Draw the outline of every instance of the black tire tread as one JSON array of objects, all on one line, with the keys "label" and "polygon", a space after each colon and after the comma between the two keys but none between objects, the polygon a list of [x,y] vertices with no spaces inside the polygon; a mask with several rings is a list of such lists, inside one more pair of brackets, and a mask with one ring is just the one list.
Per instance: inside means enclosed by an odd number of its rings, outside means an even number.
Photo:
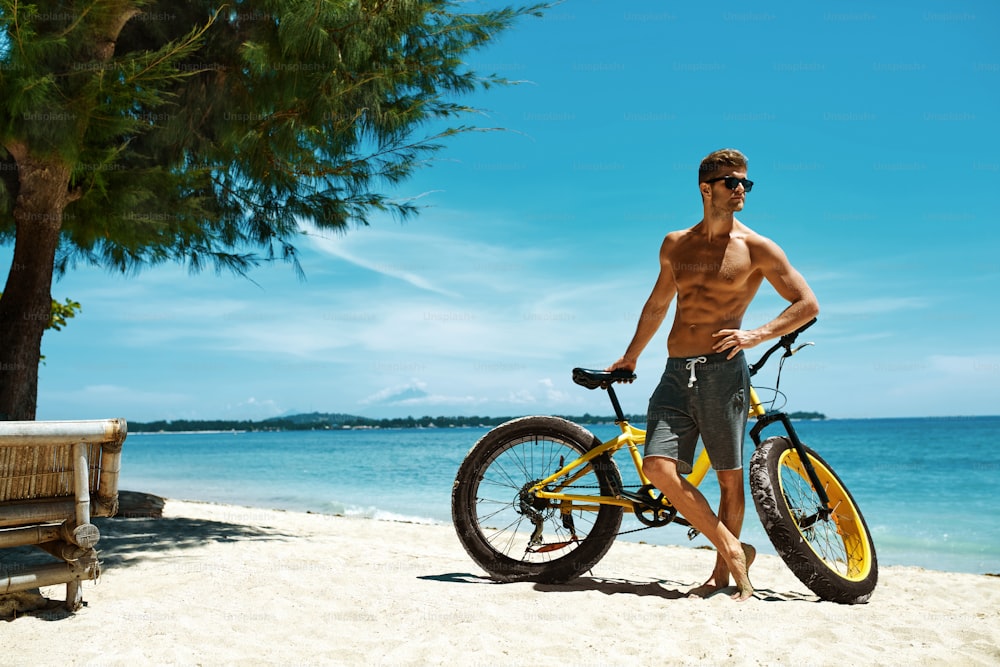
[{"label": "black tire tread", "polygon": [[[476,480],[482,473],[482,467],[496,451],[505,447],[510,441],[532,436],[552,437],[574,445],[581,454],[601,444],[600,440],[577,424],[561,418],[548,416],[530,416],[511,420],[489,431],[472,447],[460,466],[452,489],[452,518],[458,537],[469,556],[493,578],[502,582],[531,581],[543,583],[564,583],[591,569],[609,550],[619,529],[623,513],[622,508],[608,505],[602,507],[591,531],[569,555],[543,563],[526,563],[509,558],[493,550],[482,536],[476,521],[475,494]],[[604,454],[592,462],[602,494],[621,488],[620,474],[614,460]]]},{"label": "black tire tread", "polygon": [[807,454],[814,460],[819,462],[834,476],[844,489],[855,508],[868,536],[872,562],[869,575],[862,581],[847,580],[819,559],[803,538],[787,510],[780,491],[777,468],[777,461],[783,451],[792,447],[787,437],[771,437],[758,447],[751,458],[749,480],[752,496],[763,526],[777,552],[800,581],[821,599],[846,604],[857,604],[867,602],[877,584],[877,562],[875,552],[867,526],[855,501],[834,471],[818,454],[806,447]]}]

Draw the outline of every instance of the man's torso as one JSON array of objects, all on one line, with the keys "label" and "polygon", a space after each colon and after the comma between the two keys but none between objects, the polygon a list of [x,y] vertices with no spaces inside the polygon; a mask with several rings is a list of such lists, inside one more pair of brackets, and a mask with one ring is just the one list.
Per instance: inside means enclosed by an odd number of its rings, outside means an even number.
[{"label": "man's torso", "polygon": [[700,230],[700,225],[669,235],[668,257],[677,291],[674,321],[668,339],[668,347],[670,356],[694,356],[712,352],[715,341],[713,334],[721,329],[737,329],[741,327],[743,316],[763,280],[763,274],[755,263],[753,247],[757,238],[753,232],[737,222],[731,233],[710,239]]}]

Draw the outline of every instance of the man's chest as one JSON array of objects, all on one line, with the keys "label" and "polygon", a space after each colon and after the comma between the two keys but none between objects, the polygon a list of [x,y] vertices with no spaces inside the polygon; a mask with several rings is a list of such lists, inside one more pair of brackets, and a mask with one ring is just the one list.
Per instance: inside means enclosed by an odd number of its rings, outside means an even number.
[{"label": "man's chest", "polygon": [[731,240],[726,244],[708,243],[689,243],[679,245],[670,257],[675,280],[679,286],[692,285],[740,285],[748,280],[754,269],[749,251],[745,243]]}]

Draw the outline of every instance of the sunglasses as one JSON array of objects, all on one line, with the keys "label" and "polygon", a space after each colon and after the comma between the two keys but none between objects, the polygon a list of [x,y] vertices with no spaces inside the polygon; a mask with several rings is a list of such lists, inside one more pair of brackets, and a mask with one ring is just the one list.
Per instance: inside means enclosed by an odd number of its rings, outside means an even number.
[{"label": "sunglasses", "polygon": [[745,192],[750,192],[753,186],[753,182],[745,178],[740,178],[733,176],[724,176],[703,181],[706,183],[710,184],[721,180],[728,189],[735,190],[739,185],[743,185]]}]

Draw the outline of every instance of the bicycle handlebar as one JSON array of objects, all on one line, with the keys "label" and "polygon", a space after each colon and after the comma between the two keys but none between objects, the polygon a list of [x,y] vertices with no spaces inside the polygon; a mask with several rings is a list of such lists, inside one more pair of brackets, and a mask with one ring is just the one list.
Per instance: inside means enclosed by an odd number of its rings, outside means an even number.
[{"label": "bicycle handlebar", "polygon": [[772,354],[780,348],[785,348],[785,357],[791,356],[795,353],[791,348],[799,334],[800,334],[817,322],[817,318],[814,318],[791,333],[781,336],[777,343],[767,350],[757,362],[749,367],[749,372],[751,377],[762,368]]}]

